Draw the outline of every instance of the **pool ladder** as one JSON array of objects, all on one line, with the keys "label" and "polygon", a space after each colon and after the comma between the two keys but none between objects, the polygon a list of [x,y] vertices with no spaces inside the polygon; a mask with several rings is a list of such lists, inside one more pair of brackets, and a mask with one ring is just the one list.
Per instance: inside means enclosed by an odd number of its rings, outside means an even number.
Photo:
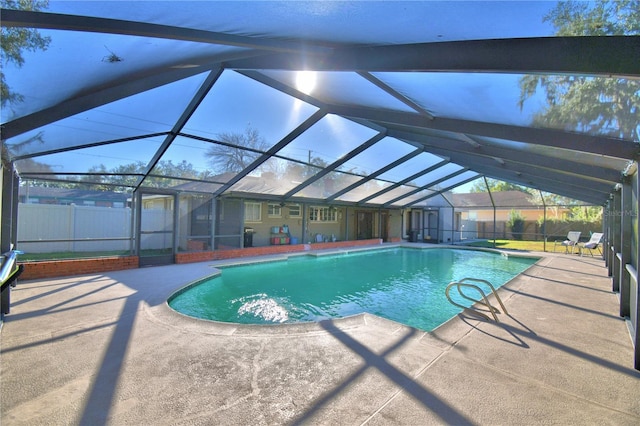
[{"label": "pool ladder", "polygon": [[[508,315],[507,310],[492,284],[486,280],[468,277],[460,280],[449,283],[445,291],[447,299],[454,305],[472,313],[480,316],[488,320],[492,320],[489,316],[479,310],[478,307],[473,306],[469,308],[458,303],[452,300],[449,293],[452,288],[456,287],[460,296],[479,305],[486,307],[493,317],[496,322],[500,322],[496,314],[501,311],[489,303],[487,296],[479,286],[467,283],[470,282],[476,282],[486,284],[491,290],[493,295],[498,302],[504,313],[504,314]],[[476,290],[483,298],[480,300],[474,299],[464,294],[462,288],[468,288]]]}]

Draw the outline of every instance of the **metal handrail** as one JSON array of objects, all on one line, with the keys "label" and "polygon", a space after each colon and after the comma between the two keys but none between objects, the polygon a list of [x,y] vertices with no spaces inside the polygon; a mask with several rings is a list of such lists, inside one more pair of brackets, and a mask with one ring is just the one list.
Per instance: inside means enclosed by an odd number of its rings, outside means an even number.
[{"label": "metal handrail", "polygon": [[[460,296],[477,304],[485,306],[490,312],[496,322],[500,322],[496,314],[496,313],[500,313],[500,310],[493,306],[489,301],[483,290],[477,285],[466,283],[469,281],[479,282],[488,285],[503,311],[507,316],[508,313],[506,308],[497,293],[493,285],[489,282],[485,280],[476,278],[467,277],[460,280],[449,283],[445,290],[446,297],[452,304],[461,308],[468,310],[489,320],[491,319],[489,316],[472,307],[470,308],[453,301],[449,294],[451,289],[455,286],[459,292]],[[482,297],[482,300],[475,299],[468,296],[462,291],[462,287],[471,288],[479,292]]]},{"label": "metal handrail", "polygon": [[479,282],[485,284],[489,286],[492,292],[492,293],[500,305],[504,313],[504,314],[509,315],[506,308],[498,294],[495,288],[489,281],[482,279],[474,278],[470,277],[466,277],[459,281],[459,282],[463,282],[470,281]]},{"label": "metal handrail", "polygon": [[0,270],[0,283],[4,284],[14,272],[16,260],[18,254],[23,254],[23,252],[18,250],[10,250],[10,251],[2,255],[5,259]]}]

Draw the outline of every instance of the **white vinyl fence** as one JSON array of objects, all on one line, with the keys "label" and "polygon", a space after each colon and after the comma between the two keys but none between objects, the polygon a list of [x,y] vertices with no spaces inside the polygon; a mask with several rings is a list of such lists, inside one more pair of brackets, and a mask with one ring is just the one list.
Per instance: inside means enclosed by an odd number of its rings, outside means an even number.
[{"label": "white vinyl fence", "polygon": [[[71,252],[114,251],[129,250],[131,233],[131,208],[114,208],[68,205],[23,204],[21,202],[18,206],[18,238],[17,249],[28,253]],[[83,239],[99,239],[95,241],[70,241]],[[110,238],[125,238],[121,240],[107,240]],[[52,240],[56,242],[43,242]]]},{"label": "white vinyl fence", "polygon": [[[141,239],[141,250],[156,249],[164,249],[173,247],[173,211],[162,209],[142,209],[141,228],[142,232]],[[151,231],[154,233],[145,233]]]}]

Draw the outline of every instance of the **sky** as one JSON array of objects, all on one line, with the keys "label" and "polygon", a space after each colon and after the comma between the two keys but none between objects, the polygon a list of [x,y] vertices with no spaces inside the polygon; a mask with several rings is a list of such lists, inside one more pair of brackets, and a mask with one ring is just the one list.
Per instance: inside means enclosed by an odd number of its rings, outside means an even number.
[{"label": "sky", "polygon": [[[246,36],[307,37],[318,40],[370,43],[404,43],[550,35],[553,31],[541,18],[556,3],[539,1],[527,2],[456,2],[170,2],[51,1],[48,11],[108,17],[198,28]],[[46,52],[25,52],[25,65],[19,69],[9,65],[4,68],[9,84],[26,97],[25,105],[38,109],[54,105],[105,81],[120,79],[151,66],[163,66],[203,55],[221,55],[239,49],[180,41],[69,31],[41,30],[42,34],[51,37],[51,45]],[[188,79],[85,112],[9,141],[15,143],[40,134],[50,149],[169,131],[203,80],[203,74]],[[400,90],[414,93],[417,101],[438,116],[511,124],[526,124],[539,106],[534,99],[522,112],[517,106],[519,75],[432,73],[376,73],[377,77]],[[228,70],[223,75],[184,129],[198,136],[214,138],[226,132],[238,132],[250,127],[257,128],[272,146],[317,109]],[[371,130],[328,117],[288,148],[287,155],[302,160],[310,151],[328,161],[335,160],[372,135]],[[109,169],[118,165],[151,158],[162,139],[157,137],[136,142],[89,149],[83,152],[58,154],[36,160],[48,162],[56,171],[81,172],[101,163]],[[397,101],[353,73],[325,73],[322,80],[334,84],[339,90],[324,90],[320,84],[314,94],[339,103],[358,102],[367,86],[373,89],[366,100],[396,108]],[[177,145],[170,153],[175,163],[186,160],[200,168],[207,167],[206,158],[194,148],[181,149]],[[18,107],[2,110],[2,120],[32,111]],[[113,64],[105,59],[113,52],[124,60]],[[283,78],[294,79],[295,72],[288,72]],[[323,143],[329,137],[333,144]],[[36,142],[33,149],[41,149]]]}]

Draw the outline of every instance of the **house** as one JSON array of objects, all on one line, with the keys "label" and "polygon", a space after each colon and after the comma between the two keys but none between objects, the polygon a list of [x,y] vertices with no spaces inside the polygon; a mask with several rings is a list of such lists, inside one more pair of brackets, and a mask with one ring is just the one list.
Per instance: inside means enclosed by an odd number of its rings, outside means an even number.
[{"label": "house", "polygon": [[19,186],[19,203],[30,204],[40,204],[71,205],[120,208],[130,207],[130,194],[107,191],[99,191],[76,189],[43,187]]}]

